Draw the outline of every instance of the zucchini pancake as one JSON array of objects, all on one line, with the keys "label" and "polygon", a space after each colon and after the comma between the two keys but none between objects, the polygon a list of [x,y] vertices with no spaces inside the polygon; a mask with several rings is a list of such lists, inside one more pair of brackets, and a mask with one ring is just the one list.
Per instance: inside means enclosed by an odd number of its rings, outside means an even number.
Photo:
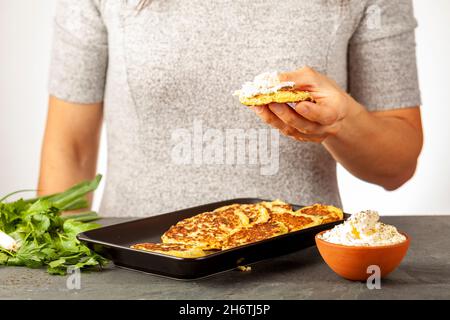
[{"label": "zucchini pancake", "polygon": [[310,92],[295,89],[295,83],[290,81],[280,81],[277,71],[272,72],[265,72],[256,76],[253,81],[248,81],[243,84],[241,89],[234,92],[233,95],[238,96],[241,104],[248,106],[260,106],[267,105],[271,103],[291,103],[303,101],[307,101],[314,102],[314,99]]},{"label": "zucchini pancake", "polygon": [[314,101],[310,93],[305,91],[280,90],[280,91],[274,93],[266,94],[262,94],[251,97],[240,97],[239,99],[240,103],[246,106],[261,106],[266,105],[272,103],[290,103],[304,101],[309,101],[313,102]]},{"label": "zucchini pancake", "polygon": [[295,214],[311,218],[318,220],[319,224],[323,224],[335,221],[342,220],[344,217],[343,211],[341,209],[331,206],[324,205],[320,204],[315,204],[311,206],[304,207],[296,211]]},{"label": "zucchini pancake", "polygon": [[222,248],[223,250],[227,249],[267,239],[280,235],[284,234],[288,232],[288,228],[282,223],[275,221],[271,221],[263,223],[257,224],[251,227],[243,228],[235,233],[228,237]]},{"label": "zucchini pancake", "polygon": [[287,233],[292,232],[343,219],[343,211],[336,207],[317,204],[303,208],[294,212],[291,205],[280,200],[269,201],[252,204],[234,204],[218,208],[211,212],[205,212],[180,221],[168,229],[161,237],[162,243],[143,243],[130,246],[134,249],[161,253],[182,258],[195,258],[203,256],[209,253],[228,249],[274,237]]},{"label": "zucchini pancake", "polygon": [[316,219],[313,218],[294,214],[294,213],[285,212],[283,213],[273,213],[271,216],[271,221],[279,222],[283,224],[287,227],[289,232],[291,232],[312,227],[320,225],[320,222]]},{"label": "zucchini pancake", "polygon": [[235,204],[219,208],[213,211],[221,215],[226,212],[233,212],[237,214],[245,216],[244,220],[249,219],[245,226],[250,226],[254,224],[262,223],[267,222],[270,218],[269,209],[262,203],[257,203],[255,204]]},{"label": "zucchini pancake", "polygon": [[249,224],[249,219],[237,209],[231,208],[222,212],[206,212],[184,220],[179,222],[162,235],[161,239],[163,243],[178,243],[192,245],[206,250],[221,249],[223,241],[227,239],[229,235]]},{"label": "zucchini pancake", "polygon": [[174,256],[186,258],[195,258],[200,257],[205,255],[204,251],[196,247],[182,244],[176,244],[154,243],[141,243],[143,244],[138,244],[131,246],[132,249],[136,249],[145,251],[161,253]]}]

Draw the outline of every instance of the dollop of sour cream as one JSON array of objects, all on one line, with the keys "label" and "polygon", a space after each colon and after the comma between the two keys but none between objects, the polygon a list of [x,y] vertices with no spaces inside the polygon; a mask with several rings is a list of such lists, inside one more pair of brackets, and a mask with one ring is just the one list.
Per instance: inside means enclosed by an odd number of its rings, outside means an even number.
[{"label": "dollop of sour cream", "polygon": [[350,246],[380,246],[397,244],[405,241],[406,237],[400,233],[398,231],[394,226],[385,224],[379,221],[379,215],[376,211],[366,210],[354,214],[343,223],[324,233],[319,237],[327,242]]},{"label": "dollop of sour cream", "polygon": [[278,73],[275,71],[271,72],[266,72],[256,76],[253,81],[249,82],[245,82],[240,90],[235,91],[233,95],[246,98],[250,98],[258,95],[265,94],[275,93],[281,89],[288,88],[293,88],[295,84],[294,82],[281,82],[278,77]]}]

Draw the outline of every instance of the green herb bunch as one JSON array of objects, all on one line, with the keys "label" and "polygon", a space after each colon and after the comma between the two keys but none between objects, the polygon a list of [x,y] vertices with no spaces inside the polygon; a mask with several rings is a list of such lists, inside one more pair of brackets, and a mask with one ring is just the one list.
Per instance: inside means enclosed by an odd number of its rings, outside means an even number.
[{"label": "green herb bunch", "polygon": [[101,179],[101,175],[97,175],[94,180],[80,183],[61,193],[26,200],[22,199],[12,202],[5,201],[8,197],[18,192],[11,193],[0,200],[0,231],[12,238],[18,243],[18,250],[8,250],[0,246],[0,265],[13,266],[25,266],[31,268],[47,267],[48,273],[62,275],[67,274],[67,267],[78,268],[82,270],[95,269],[100,269],[107,264],[107,260],[87,247],[75,237],[78,233],[97,228],[99,224],[88,222],[98,218],[96,213],[91,211],[76,215],[61,216],[62,211],[82,209],[88,207],[86,195],[96,189]]}]

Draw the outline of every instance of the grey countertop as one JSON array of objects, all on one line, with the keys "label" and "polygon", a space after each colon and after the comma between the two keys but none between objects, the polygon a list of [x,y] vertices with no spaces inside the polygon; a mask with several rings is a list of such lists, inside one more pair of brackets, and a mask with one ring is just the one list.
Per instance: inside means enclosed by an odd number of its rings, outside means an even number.
[{"label": "grey countertop", "polygon": [[[384,222],[395,225],[401,230],[409,234],[411,238],[411,247],[401,266],[381,282],[381,289],[369,290],[365,283],[347,281],[334,274],[323,261],[315,247],[267,261],[254,264],[250,272],[231,271],[198,281],[184,282],[111,267],[101,272],[83,273],[80,280],[80,289],[68,289],[67,284],[68,276],[50,276],[43,269],[34,270],[16,267],[0,267],[0,299],[226,299],[418,299],[450,299],[450,216],[404,216],[383,218]],[[119,221],[117,219],[103,219],[104,223],[108,224]]]}]

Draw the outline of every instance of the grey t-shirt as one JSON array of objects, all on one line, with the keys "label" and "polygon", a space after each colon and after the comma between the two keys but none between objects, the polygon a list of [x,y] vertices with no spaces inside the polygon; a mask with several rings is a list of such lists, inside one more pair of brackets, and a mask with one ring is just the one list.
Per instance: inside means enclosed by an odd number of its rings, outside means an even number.
[{"label": "grey t-shirt", "polygon": [[83,104],[103,101],[108,143],[107,181],[100,211],[105,216],[147,216],[214,201],[240,197],[279,198],[292,203],[309,204],[316,202],[341,205],[336,176],[336,163],[322,145],[295,141],[272,130],[230,94],[244,82],[265,71],[291,71],[307,64],[334,79],[370,111],[416,106],[420,104],[415,57],[414,29],[416,25],[410,0],[316,0],[310,1],[288,0],[152,0],[151,4],[140,12],[136,11],[136,1],[108,0],[58,0],[50,78],[49,93],[63,100]]}]

